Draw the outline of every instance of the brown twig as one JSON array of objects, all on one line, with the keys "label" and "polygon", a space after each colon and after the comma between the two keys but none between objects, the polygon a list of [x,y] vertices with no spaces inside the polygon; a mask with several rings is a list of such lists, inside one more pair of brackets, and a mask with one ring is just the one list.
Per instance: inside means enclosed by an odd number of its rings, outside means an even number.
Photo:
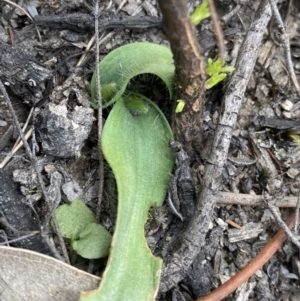
[{"label": "brown twig", "polygon": [[15,40],[14,33],[11,26],[8,27],[8,32],[10,39],[11,44],[14,48],[16,46],[15,44]]},{"label": "brown twig", "polygon": [[[22,140],[20,144],[20,137],[18,137],[11,151],[6,156],[0,164],[0,168],[4,168],[5,166],[9,161],[12,157],[12,155],[16,153],[19,148],[23,145]],[[22,130],[25,134],[25,131],[32,116],[34,111],[34,108],[31,108],[25,123],[23,126]],[[24,136],[28,140],[32,133],[32,129],[30,129]]]},{"label": "brown twig", "polygon": [[[17,151],[23,146],[23,142],[21,140],[18,144],[13,147],[13,148],[6,156],[0,164],[0,168],[4,168],[5,166],[10,160]],[[25,139],[29,139],[32,133],[32,129],[31,129],[25,134],[24,135]]]},{"label": "brown twig", "polygon": [[241,7],[242,6],[238,3],[232,10],[221,18],[222,22],[224,22],[226,24],[233,16],[237,14]]},{"label": "brown twig", "polygon": [[[265,206],[266,203],[264,202],[265,198],[264,196],[260,195],[243,194],[227,192],[219,192],[219,193],[217,197],[217,204],[220,205],[232,205],[253,206]],[[296,207],[298,198],[294,196],[287,196],[289,197],[284,197],[280,199],[276,199],[274,203],[277,207],[292,208]]]},{"label": "brown twig", "polygon": [[219,56],[220,58],[225,60],[225,48],[224,37],[223,32],[221,28],[218,16],[213,0],[208,0],[209,9],[211,16],[212,21],[214,29],[214,33],[217,41],[219,52]]},{"label": "brown twig", "polygon": [[298,230],[299,218],[300,202],[300,193],[298,193],[297,202],[295,210],[295,223],[294,230],[295,234],[298,234]]},{"label": "brown twig", "polygon": [[[101,146],[101,140],[103,123],[102,112],[102,104],[101,85],[100,81],[99,62],[100,61],[99,54],[99,48],[100,44],[99,39],[99,28],[98,23],[99,15],[99,0],[95,1],[95,39],[96,43],[95,54],[95,61],[96,83],[96,99],[98,106],[98,143],[99,173],[99,185],[97,205],[96,212],[96,218],[98,222],[100,222],[101,208],[102,200],[103,196],[104,178],[104,163],[102,151]],[[88,272],[92,273],[94,266],[94,260],[89,261]]]},{"label": "brown twig", "polygon": [[290,241],[292,241],[300,250],[300,242],[290,229],[284,222],[281,218],[280,213],[278,207],[275,206],[270,203],[268,203],[268,206],[273,216],[280,228],[284,230],[287,237]]},{"label": "brown twig", "polygon": [[[286,234],[285,234],[284,230],[280,229],[273,238],[259,254],[249,263],[241,270],[235,275],[222,285],[216,289],[206,296],[200,298],[195,301],[217,301],[221,300],[237,289],[240,285],[246,281],[270,259],[282,245],[286,238]],[[286,224],[288,228],[292,228],[294,224],[294,214],[287,222]]]},{"label": "brown twig", "polygon": [[286,66],[293,84],[299,96],[300,96],[300,90],[296,75],[295,74],[291,57],[290,45],[289,40],[289,36],[287,32],[281,17],[275,0],[269,0],[269,1],[272,11],[274,19],[280,33],[280,37],[279,37],[283,44],[283,47],[285,56]]},{"label": "brown twig", "polygon": [[98,25],[99,15],[99,4],[96,0],[95,9],[95,25],[96,47],[95,51],[96,55],[95,61],[96,83],[96,87],[97,91],[96,94],[96,98],[98,106],[98,136],[99,142],[98,140],[99,163],[99,189],[98,193],[97,212],[96,216],[98,221],[100,220],[101,206],[103,194],[104,180],[104,163],[103,156],[101,148],[101,140],[103,124],[102,109],[101,83],[100,83],[99,60],[100,62],[99,53],[99,29]]},{"label": "brown twig", "polygon": [[163,16],[163,28],[167,36],[174,57],[176,81],[176,91],[175,100],[182,100],[186,103],[182,112],[177,114],[173,111],[173,129],[177,140],[181,143],[188,154],[191,155],[194,151],[199,152],[201,149],[203,101],[204,93],[204,83],[205,79],[203,58],[201,54],[200,47],[197,41],[195,33],[195,29],[191,22],[187,7],[186,1],[182,0],[158,0]]}]

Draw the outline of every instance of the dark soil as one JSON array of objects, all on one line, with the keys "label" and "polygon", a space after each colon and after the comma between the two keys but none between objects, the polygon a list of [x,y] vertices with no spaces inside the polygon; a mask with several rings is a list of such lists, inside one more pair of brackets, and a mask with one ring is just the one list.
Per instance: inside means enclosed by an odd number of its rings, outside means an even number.
[{"label": "dark soil", "polygon": [[[2,1],[0,5],[0,43],[3,47],[2,58],[6,52],[20,56],[24,60],[10,62],[10,67],[0,63],[0,77],[6,87],[19,121],[23,125],[32,106],[37,108],[28,126],[35,125],[36,143],[30,143],[35,147],[37,159],[44,181],[50,190],[61,193],[60,203],[67,202],[79,196],[96,212],[101,212],[100,222],[113,234],[117,211],[117,193],[113,175],[105,164],[103,203],[97,208],[99,176],[98,145],[96,114],[89,107],[89,84],[95,68],[95,46],[86,49],[94,33],[93,24],[83,18],[89,15],[93,23],[93,3],[89,1],[37,1],[17,1],[20,5],[34,16],[37,9],[37,26],[20,10]],[[267,194],[277,199],[292,195],[299,196],[299,162],[300,147],[290,134],[298,134],[300,109],[291,109],[299,100],[299,96],[295,93],[287,72],[283,52],[279,44],[275,24],[271,22],[265,36],[261,50],[240,111],[223,176],[222,191],[258,195]],[[159,294],[158,300],[194,300],[208,293],[231,277],[258,253],[274,235],[279,228],[266,204],[254,207],[228,204],[216,206],[214,216],[205,244],[184,280],[166,294]],[[182,195],[181,187],[177,187],[180,203],[174,205],[183,217],[183,221],[172,211],[167,203],[161,208],[153,208],[153,217],[145,226],[148,244],[154,253],[165,258],[173,251],[167,246],[173,238],[178,238],[188,225],[204,171],[204,165],[220,112],[222,98],[227,80],[206,92],[204,135],[205,147],[200,157],[190,163],[192,174],[190,195]],[[23,231],[38,230],[37,220],[32,213],[32,207],[42,222],[48,214],[37,179],[25,151],[21,148],[0,172],[0,188],[1,241],[22,235],[11,230],[10,226]],[[155,1],[128,0],[122,8],[118,9],[121,1],[101,1],[100,8],[103,24],[101,32],[100,59],[116,47],[137,41],[147,41],[159,44],[169,44],[160,26],[160,12]],[[300,265],[299,250],[288,241],[273,258],[248,281],[248,285],[242,292],[233,294],[225,300],[300,300]],[[222,22],[227,51],[227,64],[234,66],[241,44],[255,12],[258,1],[216,0],[215,4]],[[300,72],[300,6],[296,0],[294,4],[283,0],[279,5],[290,36],[293,65],[297,76]],[[14,123],[2,96],[0,96],[0,162],[5,158],[12,148],[18,136]],[[85,122],[79,131],[64,128],[64,121],[56,119],[46,109],[48,103],[57,104],[64,102],[70,114],[76,105],[81,106]],[[197,36],[205,59],[216,56],[218,51],[211,21],[207,18],[197,28]],[[29,238],[11,245],[53,255],[52,250],[47,248],[42,238]],[[254,144],[266,151],[269,160],[266,166],[258,159]],[[31,60],[50,72],[38,77],[38,67],[26,73]],[[69,20],[56,20],[73,13],[85,14],[74,23]],[[146,83],[147,90],[160,89],[160,82],[153,80]],[[282,207],[281,212],[283,221],[294,210]],[[144,89],[146,78],[138,78],[133,84]],[[50,134],[48,119],[60,127]],[[239,10],[228,19],[228,15],[236,6],[241,1]],[[61,175],[61,184],[53,178],[53,170]],[[86,271],[90,263],[83,261],[77,264]],[[200,1],[189,1],[190,13]],[[104,267],[96,267],[92,272],[100,275]],[[238,233],[230,221],[243,227]],[[297,122],[281,126],[281,120]],[[15,200],[14,205],[4,201],[7,197]],[[272,118],[272,126],[268,125],[265,118]],[[167,113],[168,107],[164,102],[162,109]],[[17,47],[18,51],[13,52],[11,46]],[[54,17],[46,20],[42,16]],[[53,235],[59,251],[60,247]]]}]

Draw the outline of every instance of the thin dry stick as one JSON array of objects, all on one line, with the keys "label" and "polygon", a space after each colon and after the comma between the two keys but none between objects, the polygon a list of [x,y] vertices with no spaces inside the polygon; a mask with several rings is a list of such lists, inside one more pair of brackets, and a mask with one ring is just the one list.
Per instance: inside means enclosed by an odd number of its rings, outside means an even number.
[{"label": "thin dry stick", "polygon": [[9,246],[9,244],[10,244],[21,241],[34,236],[39,234],[41,232],[37,231],[32,231],[32,233],[25,235],[22,236],[15,239],[9,240],[4,241],[6,242],[0,242],[0,246],[3,245],[5,245]]},{"label": "thin dry stick", "polygon": [[[83,64],[84,61],[86,57],[88,52],[89,52],[95,41],[96,35],[93,35],[88,44],[85,50],[82,55],[78,61],[76,65],[76,67],[78,67]],[[108,39],[112,37],[115,33],[116,32],[111,32],[106,35],[105,36],[105,31],[101,36],[99,43],[99,45],[103,43]],[[70,75],[68,79],[69,80],[76,75],[74,73]]]},{"label": "thin dry stick", "polygon": [[298,234],[298,224],[299,218],[300,202],[300,191],[297,198],[297,204],[295,210],[295,221],[294,230],[295,234]]},{"label": "thin dry stick", "polygon": [[20,10],[31,20],[35,27],[38,34],[39,40],[42,41],[40,33],[36,26],[34,21],[30,15],[27,11],[17,4],[9,0],[2,0],[5,2],[11,5],[16,7],[16,8]]},{"label": "thin dry stick", "polygon": [[[0,81],[0,89],[3,95],[10,112],[12,116],[16,127],[23,143],[27,154],[29,157],[31,161],[35,161],[35,160],[32,155],[29,145],[26,140],[23,132],[21,128],[14,110],[10,101],[9,97],[3,84],[1,80]],[[34,167],[37,171],[37,166],[36,162],[33,162]]]},{"label": "thin dry stick", "polygon": [[[14,147],[11,152],[7,154],[7,155],[0,164],[0,168],[4,168],[5,166],[17,151],[23,146],[23,142],[21,141],[15,146]],[[24,136],[26,140],[30,137],[32,133],[32,129],[30,129]]]},{"label": "thin dry stick", "polygon": [[[95,35],[94,35],[96,43],[95,56],[96,83],[96,87],[97,91],[96,94],[96,98],[98,106],[98,137],[99,143],[98,141],[99,163],[99,186],[97,206],[96,213],[96,218],[98,222],[100,222],[101,206],[103,194],[104,180],[104,163],[103,156],[101,148],[102,124],[102,105],[101,86],[100,82],[99,63],[99,33],[98,18],[99,20],[99,1],[97,0],[95,4]],[[94,266],[94,260],[89,261],[88,272],[92,273]]]},{"label": "thin dry stick", "polygon": [[96,96],[98,107],[98,136],[99,142],[98,140],[99,163],[99,186],[98,197],[96,217],[98,221],[100,220],[101,206],[103,194],[104,180],[104,163],[102,151],[101,146],[101,140],[103,123],[102,108],[101,84],[100,82],[99,61],[100,61],[99,56],[99,29],[98,25],[99,13],[99,4],[96,0],[95,9],[95,24],[96,46],[96,59],[95,63],[96,77],[96,87],[97,91]]},{"label": "thin dry stick", "polygon": [[[20,137],[18,137],[11,151],[6,156],[3,160],[0,165],[0,168],[4,168],[5,166],[9,161],[12,157],[12,155],[16,153],[17,151],[23,144],[24,143],[20,142]],[[34,111],[34,108],[31,108],[31,109],[28,116],[26,121],[22,129],[22,130],[24,133],[26,129]],[[31,136],[32,132],[31,128],[25,135],[26,141]]]},{"label": "thin dry stick", "polygon": [[293,84],[299,96],[300,96],[300,91],[298,82],[295,74],[291,57],[290,45],[289,40],[289,36],[287,32],[277,7],[277,1],[275,0],[269,0],[274,18],[280,33],[280,37],[279,37],[283,43],[283,47],[285,56],[286,65],[291,78]]},{"label": "thin dry stick", "polygon": [[208,3],[212,21],[213,23],[215,38],[216,36],[219,52],[219,56],[220,58],[225,60],[225,48],[224,37],[223,32],[220,25],[218,16],[213,0],[208,0]]},{"label": "thin dry stick", "polygon": [[129,0],[123,0],[119,5],[117,9],[117,12],[119,12],[128,1]]},{"label": "thin dry stick", "polygon": [[288,226],[287,228],[287,226],[281,218],[280,215],[278,208],[270,203],[268,203],[268,206],[273,215],[273,216],[280,227],[282,229],[285,231],[287,237],[300,249],[300,242],[297,238],[292,232]]},{"label": "thin dry stick", "polygon": [[[286,239],[286,235],[284,231],[280,229],[273,238],[261,252],[250,262],[241,270],[237,274],[232,277],[226,282],[206,296],[200,298],[195,301],[219,301],[226,297],[235,290],[243,283],[246,281],[270,259],[277,251],[281,246]],[[295,220],[293,215],[286,224],[289,229],[294,225]]]},{"label": "thin dry stick", "polygon": [[[95,41],[96,35],[93,35],[88,44],[84,52],[80,58],[76,65],[76,67],[80,66],[84,61],[88,52],[89,52]],[[101,36],[99,43],[99,45],[103,43],[108,39],[112,37],[115,33],[116,32],[110,32],[109,34],[105,35],[105,31]],[[74,73],[73,75],[70,76],[74,76]]]},{"label": "thin dry stick", "polygon": [[[254,206],[264,206],[266,205],[264,196],[260,195],[245,194],[226,192],[219,192],[218,196],[217,197],[217,204],[220,205],[231,205]],[[286,197],[283,197],[279,199],[276,199],[276,200],[274,204],[278,207],[288,208],[292,208],[296,207],[298,198],[294,196],[290,196]]]},{"label": "thin dry stick", "polygon": [[[3,84],[1,80],[0,81],[0,91],[1,91],[3,95],[10,112],[13,118],[14,122],[25,148],[27,155],[28,155],[37,175],[38,179],[40,185],[47,205],[50,206],[50,203],[46,188],[41,174],[39,171],[38,167],[38,163],[36,158],[32,153],[28,143],[21,128],[14,110],[9,97]],[[60,243],[66,262],[70,262],[69,261],[67,250],[63,239],[59,231],[56,232],[58,232],[58,236]],[[58,253],[53,249],[52,245],[44,232],[43,226],[41,226],[41,235],[47,243],[49,247],[50,247],[54,254]],[[56,215],[53,215],[53,221],[56,227],[57,222],[55,216]],[[58,231],[59,227],[57,227]]]},{"label": "thin dry stick", "polygon": [[236,14],[237,14],[241,7],[240,3],[239,5],[238,3],[232,10],[221,18],[221,19],[225,24]]},{"label": "thin dry stick", "polygon": [[165,260],[164,264],[162,282],[160,288],[162,292],[165,292],[178,283],[186,274],[189,268],[204,244],[206,235],[212,218],[214,207],[218,198],[218,193],[222,180],[222,175],[227,158],[228,151],[232,134],[242,102],[246,88],[254,67],[263,36],[264,32],[271,17],[271,10],[267,0],[262,0],[256,12],[244,42],[236,65],[236,69],[229,82],[227,90],[221,117],[216,131],[210,156],[205,167],[205,174],[202,183],[202,189],[199,194],[194,214],[189,226],[183,235],[181,244],[178,250],[171,256]]},{"label": "thin dry stick", "polygon": [[[32,116],[35,109],[33,108],[31,108],[25,123],[23,126],[22,130],[24,133],[26,129]],[[20,137],[18,137],[13,147],[13,150],[16,146],[17,145],[18,145],[20,141]]]}]

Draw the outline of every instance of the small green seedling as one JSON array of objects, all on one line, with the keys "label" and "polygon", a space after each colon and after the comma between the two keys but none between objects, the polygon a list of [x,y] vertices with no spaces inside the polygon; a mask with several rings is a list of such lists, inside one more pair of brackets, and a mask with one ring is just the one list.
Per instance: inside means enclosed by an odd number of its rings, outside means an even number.
[{"label": "small green seedling", "polygon": [[225,79],[227,75],[226,73],[230,73],[234,71],[235,69],[234,67],[230,66],[225,66],[225,62],[223,59],[219,58],[215,61],[214,61],[210,58],[209,57],[208,62],[205,71],[209,78],[205,83],[205,89],[210,89],[221,81]]},{"label": "small green seedling", "polygon": [[177,100],[177,105],[175,111],[175,113],[179,113],[182,112],[183,109],[185,105],[185,101],[180,99]]},{"label": "small green seedling", "polygon": [[[226,78],[227,74],[225,73],[230,73],[234,71],[234,67],[229,66],[225,66],[225,61],[220,58],[213,62],[213,60],[209,58],[205,71],[209,77],[204,86],[206,90],[211,88]],[[210,13],[207,0],[204,0],[201,5],[197,7],[190,17],[192,22],[195,26],[199,24],[203,19],[210,17]],[[185,104],[185,100],[177,100],[177,104],[175,109],[175,113],[180,113],[183,111]]]},{"label": "small green seedling", "polygon": [[207,0],[204,0],[201,4],[201,5],[196,8],[190,17],[191,18],[191,22],[196,26],[200,24],[202,20],[206,19],[207,18],[211,15],[208,7],[208,3]]},{"label": "small green seedling", "polygon": [[[234,72],[235,68],[230,66],[225,66],[225,61],[220,58],[215,61],[214,61],[210,58],[209,57],[207,65],[205,69],[205,72],[209,77],[208,81],[207,79],[204,86],[206,90],[211,88],[226,78],[227,74],[225,73],[229,73]],[[183,100],[177,100],[177,105],[175,111],[175,113],[179,113],[183,110],[185,105],[185,101]]]},{"label": "small green seedling", "polygon": [[[145,73],[155,74],[164,81],[172,98],[174,78],[174,68],[171,50],[166,47],[149,43],[133,43],[119,48],[113,51],[104,58],[99,65],[102,89],[102,96],[105,106],[114,104],[104,125],[101,140],[102,151],[115,176],[118,190],[118,211],[115,229],[110,249],[108,264],[102,278],[99,289],[91,292],[82,292],[80,301],[114,301],[118,300],[147,301],[154,300],[158,290],[162,261],[151,253],[144,236],[144,225],[147,220],[148,213],[150,206],[161,206],[164,200],[169,180],[169,176],[174,164],[174,155],[169,146],[169,142],[173,137],[171,129],[165,117],[161,111],[151,100],[140,94],[126,90],[128,83],[134,76]],[[92,106],[96,107],[95,97],[96,93],[96,78],[94,74],[91,85]]]},{"label": "small green seedling", "polygon": [[104,227],[96,223],[96,218],[90,209],[79,199],[75,199],[69,204],[65,204],[58,207],[55,212],[55,215],[57,219],[62,236],[70,240],[71,247],[76,253],[85,258],[90,259],[94,259],[106,257],[109,252],[109,248],[111,241],[111,235]]}]

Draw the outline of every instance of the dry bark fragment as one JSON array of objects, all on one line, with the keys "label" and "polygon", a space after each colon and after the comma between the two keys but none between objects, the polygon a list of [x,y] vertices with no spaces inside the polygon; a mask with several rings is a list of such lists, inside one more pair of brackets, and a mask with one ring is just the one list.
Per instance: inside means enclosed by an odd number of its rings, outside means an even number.
[{"label": "dry bark fragment", "polygon": [[23,101],[33,104],[39,103],[43,98],[44,83],[52,77],[52,71],[42,64],[38,62],[26,52],[22,49],[17,47],[13,47],[10,45],[5,43],[0,40],[0,78],[13,94],[22,97]]},{"label": "dry bark fragment", "polygon": [[[43,16],[39,15],[35,16],[34,20],[36,25],[43,27],[47,27],[59,29],[68,29],[80,31],[93,30],[95,29],[94,15],[79,13],[74,14],[60,15],[55,15]],[[161,26],[161,19],[156,17],[142,16],[144,17],[136,17],[120,18],[105,14],[101,14],[99,17],[99,30],[114,29],[124,29],[128,28],[135,29],[145,29],[159,27]]]}]

